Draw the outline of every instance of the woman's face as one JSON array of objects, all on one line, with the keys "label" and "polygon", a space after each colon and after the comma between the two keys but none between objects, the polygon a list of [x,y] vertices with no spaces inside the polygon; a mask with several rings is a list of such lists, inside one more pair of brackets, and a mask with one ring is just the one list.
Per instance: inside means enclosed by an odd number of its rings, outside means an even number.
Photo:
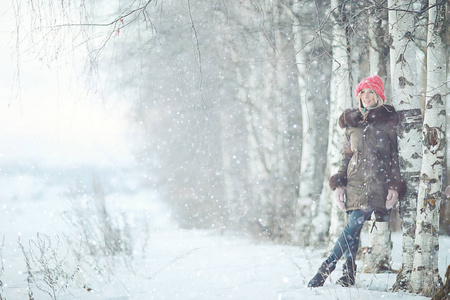
[{"label": "woman's face", "polygon": [[375,91],[371,89],[362,89],[360,92],[360,96],[361,102],[364,108],[367,108],[377,104],[377,96]]}]

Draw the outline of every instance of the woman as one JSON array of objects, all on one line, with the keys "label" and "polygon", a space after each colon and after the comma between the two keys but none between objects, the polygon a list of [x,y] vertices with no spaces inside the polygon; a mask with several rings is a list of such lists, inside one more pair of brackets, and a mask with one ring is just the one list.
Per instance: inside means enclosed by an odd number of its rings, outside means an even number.
[{"label": "woman", "polygon": [[343,286],[349,286],[355,284],[355,274],[356,270],[355,259],[359,245],[359,240],[361,229],[364,223],[375,211],[376,221],[388,221],[390,210],[399,198],[406,193],[406,185],[401,177],[399,169],[396,127],[399,121],[398,115],[392,106],[383,104],[385,100],[383,83],[380,77],[376,75],[364,79],[356,86],[356,96],[359,104],[357,109],[348,109],[341,116],[339,120],[340,127],[345,129],[346,142],[344,146],[341,164],[337,173],[332,176],[329,181],[330,186],[334,193],[336,204],[348,213],[348,221],[329,256],[321,265],[318,272],[308,283],[308,287],[318,287],[323,285],[326,279],[335,268],[338,260],[345,254],[346,260],[343,269],[345,274],[336,282]]}]

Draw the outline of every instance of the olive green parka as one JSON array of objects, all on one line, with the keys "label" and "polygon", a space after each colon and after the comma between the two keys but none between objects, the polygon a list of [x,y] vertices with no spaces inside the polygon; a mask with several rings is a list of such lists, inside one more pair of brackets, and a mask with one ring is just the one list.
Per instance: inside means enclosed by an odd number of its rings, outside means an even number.
[{"label": "olive green parka", "polygon": [[348,109],[341,116],[339,120],[340,127],[345,129],[345,135],[346,139],[344,144],[341,163],[337,174],[331,176],[329,183],[332,190],[340,186],[345,187],[346,199],[346,211],[360,209],[374,209],[377,221],[387,221],[389,216],[389,210],[385,207],[388,189],[398,190],[399,198],[406,193],[406,185],[400,174],[396,128],[399,122],[398,114],[391,105],[382,105],[369,111],[365,119],[359,109]]}]

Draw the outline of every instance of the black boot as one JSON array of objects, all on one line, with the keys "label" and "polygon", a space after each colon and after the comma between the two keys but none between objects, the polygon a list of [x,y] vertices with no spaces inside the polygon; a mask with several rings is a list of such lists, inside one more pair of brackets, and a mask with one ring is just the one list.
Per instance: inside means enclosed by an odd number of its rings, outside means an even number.
[{"label": "black boot", "polygon": [[347,260],[345,264],[343,266],[343,276],[336,281],[336,284],[339,284],[344,287],[348,287],[355,284],[356,264],[351,260]]},{"label": "black boot", "polygon": [[312,278],[308,284],[308,287],[318,287],[323,286],[324,283],[327,278],[335,268],[336,266],[336,262],[331,263],[327,263],[328,262],[323,262],[316,275]]}]

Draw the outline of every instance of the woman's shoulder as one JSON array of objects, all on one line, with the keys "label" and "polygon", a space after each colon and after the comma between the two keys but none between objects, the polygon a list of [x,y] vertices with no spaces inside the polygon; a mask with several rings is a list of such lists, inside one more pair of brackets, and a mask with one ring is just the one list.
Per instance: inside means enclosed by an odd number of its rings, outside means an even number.
[{"label": "woman's shoulder", "polygon": [[390,105],[383,105],[373,110],[369,113],[368,118],[367,118],[369,122],[386,123],[387,125],[396,126],[399,124],[399,116],[394,107]]},{"label": "woman's shoulder", "polygon": [[348,108],[343,112],[339,118],[339,126],[342,128],[353,127],[357,127],[360,122],[361,120],[362,122],[362,115],[360,111],[356,108]]},{"label": "woman's shoulder", "polygon": [[[371,110],[367,116],[366,120],[370,123],[386,123],[392,126],[397,126],[399,122],[399,118],[398,114],[393,106],[385,104]],[[359,109],[355,108],[348,108],[343,112],[339,118],[339,126],[342,128],[354,127],[358,127],[363,119],[362,114]]]}]

